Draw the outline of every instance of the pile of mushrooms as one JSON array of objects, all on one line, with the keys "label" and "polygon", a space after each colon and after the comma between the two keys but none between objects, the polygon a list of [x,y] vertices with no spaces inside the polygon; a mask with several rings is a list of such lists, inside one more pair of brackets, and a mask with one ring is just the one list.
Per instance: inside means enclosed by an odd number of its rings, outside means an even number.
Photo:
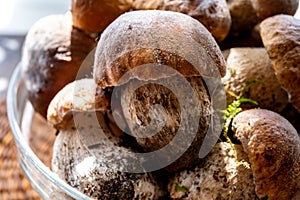
[{"label": "pile of mushrooms", "polygon": [[[48,16],[38,21],[27,34],[23,49],[22,67],[29,98],[36,112],[40,114],[58,131],[54,142],[51,168],[61,179],[88,196],[95,199],[272,199],[300,199],[300,140],[297,129],[300,119],[300,62],[300,20],[293,18],[299,3],[294,1],[227,0],[201,0],[197,1],[169,0],[118,0],[112,1],[72,0],[71,10],[63,15]],[[211,127],[217,111],[213,110],[215,94],[205,80],[218,79],[227,93],[223,103],[231,106],[246,98],[251,103],[239,105],[227,127],[223,127],[222,133]],[[201,157],[199,153],[207,138],[219,135],[207,156]],[[139,155],[156,152],[150,163]],[[176,138],[180,130],[182,135]],[[174,157],[169,155],[179,153]],[[62,195],[64,199],[70,198]]]}]

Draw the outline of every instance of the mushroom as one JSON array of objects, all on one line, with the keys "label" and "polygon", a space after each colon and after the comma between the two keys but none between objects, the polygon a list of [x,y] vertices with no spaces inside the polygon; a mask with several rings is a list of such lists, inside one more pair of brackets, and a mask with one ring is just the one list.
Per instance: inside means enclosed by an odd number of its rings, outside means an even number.
[{"label": "mushroom", "polygon": [[298,87],[300,84],[300,35],[300,21],[292,16],[288,15],[277,15],[266,19],[260,24],[261,30],[261,34],[262,40],[264,45],[267,50],[269,56],[272,61],[276,76],[283,88],[289,93],[290,101],[300,113],[300,87]]},{"label": "mushroom", "polygon": [[[73,82],[64,87],[55,97],[49,106],[48,115],[48,121],[53,125],[59,129],[59,133],[55,141],[53,149],[52,168],[53,172],[69,184],[90,197],[98,199],[157,199],[162,198],[165,194],[162,184],[155,174],[147,173],[133,173],[125,172],[122,163],[131,163],[134,165],[135,158],[129,153],[123,156],[124,152],[131,152],[131,150],[122,146],[122,139],[113,134],[106,125],[104,112],[106,109],[106,103],[96,102],[95,95],[96,86],[93,79],[81,79]],[[98,143],[93,146],[97,148],[98,155],[96,156],[83,140],[97,141]],[[117,147],[125,150],[120,152]],[[98,121],[101,126],[96,126]],[[99,133],[105,132],[105,136]]]},{"label": "mushroom", "polygon": [[281,87],[277,79],[272,66],[271,62],[265,49],[263,48],[231,48],[229,55],[227,59],[227,71],[226,75],[222,80],[225,86],[227,93],[227,104],[232,103],[236,98],[243,97],[251,99],[257,101],[260,107],[272,110],[276,112],[280,112],[287,106],[288,102],[288,96],[286,92]]},{"label": "mushroom", "polygon": [[259,198],[268,198],[269,200],[278,199],[291,199],[300,186],[299,182],[300,174],[300,139],[298,134],[294,127],[284,118],[274,112],[262,109],[252,109],[240,113],[233,119],[232,127],[235,137],[241,141],[244,150],[247,154],[253,172],[255,185],[256,185],[256,193]]},{"label": "mushroom", "polygon": [[297,0],[254,0],[250,0],[255,11],[258,17],[262,20],[268,17],[273,16],[279,14],[284,14],[293,15],[295,14],[298,7],[299,1]]},{"label": "mushroom", "polygon": [[252,29],[259,21],[259,20],[254,9],[252,5],[251,0],[242,0],[244,1],[238,0],[227,0],[227,4],[230,12],[232,24],[231,25],[231,32],[236,33],[240,33],[244,31],[248,31]]},{"label": "mushroom", "polygon": [[[109,26],[103,33],[97,45],[93,76],[98,86],[102,88],[113,88],[117,95],[111,98],[122,102],[117,110],[119,116],[124,116],[118,120],[126,124],[129,131],[136,139],[139,145],[147,152],[156,151],[170,144],[173,148],[170,152],[164,151],[155,156],[162,162],[169,159],[169,155],[177,151],[181,152],[187,149],[180,158],[166,168],[172,171],[192,166],[199,162],[199,149],[210,124],[211,106],[211,98],[202,77],[219,77],[225,73],[225,61],[214,39],[204,26],[196,20],[184,14],[168,11],[148,10],[146,11],[134,11],[122,15]],[[180,144],[172,141],[179,129],[181,132]],[[182,118],[183,114],[187,118]],[[166,110],[162,111],[162,107]]]},{"label": "mushroom", "polygon": [[93,59],[87,56],[93,49],[97,43],[93,39],[86,35],[81,31],[72,26],[72,18],[70,13],[63,15],[53,15],[42,18],[33,25],[28,32],[24,43],[21,62],[25,80],[26,87],[28,91],[29,98],[35,110],[36,111],[46,118],[47,109],[50,102],[57,92],[67,84],[73,81],[77,77],[85,76],[91,74]]},{"label": "mushroom", "polygon": [[226,4],[226,0],[200,0],[196,1],[188,0],[152,0],[148,1],[140,0],[133,0],[132,6],[133,10],[165,10],[178,12],[186,14],[200,21],[212,34],[218,42],[222,41],[227,35],[229,31],[231,24],[231,20],[229,11]]},{"label": "mushroom", "polygon": [[73,16],[73,20],[74,26],[86,32],[91,34],[96,33],[96,34],[100,33],[114,20],[121,14],[127,11],[131,8],[132,0],[113,0],[115,1],[107,0],[71,0],[71,11]]},{"label": "mushroom", "polygon": [[232,146],[226,142],[221,142],[216,144],[209,155],[205,160],[205,163],[194,168],[183,170],[173,175],[168,184],[168,190],[172,199],[225,199],[237,200],[244,199],[258,199],[255,193],[255,186],[253,180],[252,170],[246,167],[237,160],[236,161],[235,152],[237,153],[239,161],[247,162],[247,156],[241,145],[236,145]]}]

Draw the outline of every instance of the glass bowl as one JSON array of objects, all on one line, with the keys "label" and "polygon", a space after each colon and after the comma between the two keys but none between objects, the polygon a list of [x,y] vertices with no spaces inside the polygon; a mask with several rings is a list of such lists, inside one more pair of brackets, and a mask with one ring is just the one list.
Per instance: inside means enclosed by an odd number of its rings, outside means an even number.
[{"label": "glass bowl", "polygon": [[9,86],[7,96],[7,108],[9,121],[13,135],[14,135],[15,143],[20,165],[29,181],[33,187],[43,199],[66,199],[70,198],[81,199],[90,199],[90,198],[69,185],[52,172],[50,168],[51,166],[52,148],[55,137],[55,130],[48,125],[44,119],[34,112],[33,108],[29,101],[24,82],[22,78],[21,68],[21,64],[18,64],[12,76]]}]

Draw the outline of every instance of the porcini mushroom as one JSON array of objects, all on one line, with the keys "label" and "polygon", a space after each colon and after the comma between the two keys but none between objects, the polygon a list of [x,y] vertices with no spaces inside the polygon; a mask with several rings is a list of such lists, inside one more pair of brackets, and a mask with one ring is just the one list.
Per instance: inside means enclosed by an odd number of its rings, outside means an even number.
[{"label": "porcini mushroom", "polygon": [[242,97],[251,99],[257,101],[259,107],[268,109],[272,110],[276,112],[280,112],[287,106],[288,102],[288,96],[285,90],[281,88],[281,86],[277,79],[270,60],[266,51],[264,48],[231,48],[229,55],[227,59],[227,71],[226,75],[222,80],[225,86],[227,93],[227,104],[231,103],[236,99]]},{"label": "porcini mushroom", "polygon": [[[52,162],[52,171],[69,184],[90,197],[98,199],[157,199],[162,198],[165,194],[161,183],[154,174],[146,173],[129,173],[124,171],[116,160],[121,159],[120,161],[124,163],[133,161],[134,157],[122,155],[123,152],[118,151],[116,147],[125,148],[121,146],[122,139],[114,135],[105,124],[105,120],[103,120],[103,113],[106,104],[99,104],[95,102],[95,85],[93,79],[82,79],[69,84],[60,91],[50,103],[48,113],[48,118],[49,122],[59,129],[59,133],[55,141]],[[81,134],[92,139],[100,142],[97,144],[98,152],[97,157],[88,150],[90,150],[83,141]],[[94,112],[101,112],[96,116],[102,128],[99,128],[92,117]],[[100,134],[101,131],[105,132],[106,137]],[[76,125],[76,119],[81,121]],[[109,145],[109,140],[114,145]],[[129,153],[131,149],[126,149]]]},{"label": "porcini mushroom", "polygon": [[73,16],[73,20],[74,26],[86,32],[91,34],[95,33],[98,34],[102,32],[107,26],[121,14],[129,10],[132,4],[132,0],[113,0],[115,1],[107,0],[71,0],[71,11]]},{"label": "porcini mushroom", "polygon": [[133,0],[132,6],[133,10],[165,10],[178,12],[186,14],[200,21],[212,34],[218,42],[222,41],[227,35],[229,31],[231,24],[231,18],[225,0],[200,0],[196,1],[188,0],[152,0],[148,1],[140,0]]},{"label": "porcini mushroom", "polygon": [[230,12],[232,24],[231,25],[231,32],[236,33],[240,33],[244,31],[248,31],[252,29],[259,21],[259,20],[254,9],[252,5],[251,0],[242,0],[244,1],[238,0],[227,0],[227,4]]},{"label": "porcini mushroom", "polygon": [[300,21],[292,16],[288,15],[277,15],[266,19],[260,24],[261,30],[261,34],[262,40],[264,45],[267,50],[269,56],[272,61],[274,70],[279,82],[282,86],[289,94],[290,101],[300,113],[300,87],[298,87],[300,84],[300,35]]},{"label": "porcini mushroom", "polygon": [[[97,45],[93,76],[99,87],[104,88],[110,87],[120,91],[119,97],[124,104],[121,108],[123,119],[141,147],[147,152],[155,151],[169,144],[173,145],[174,151],[183,148],[187,149],[182,157],[166,168],[170,171],[175,171],[182,168],[190,167],[199,161],[199,149],[210,124],[211,106],[211,100],[202,78],[205,76],[218,78],[225,73],[225,61],[214,39],[204,26],[196,20],[184,14],[168,11],[148,11],[134,11],[122,15],[109,26],[103,33]],[[170,143],[180,128],[184,134],[180,144]],[[154,129],[146,130],[151,126],[151,122],[154,127],[163,124],[162,128],[155,135],[151,135]],[[169,152],[162,152],[157,155],[162,161],[167,160]],[[155,104],[165,108],[165,112],[150,109]],[[183,111],[188,112],[185,119],[181,117]],[[189,140],[194,141],[187,146],[181,147]],[[143,83],[135,90],[136,85]],[[184,87],[185,80],[188,86]],[[192,121],[197,126],[191,125]],[[189,95],[194,95],[192,99]]]},{"label": "porcini mushroom", "polygon": [[297,0],[254,0],[250,0],[255,11],[258,17],[262,20],[268,17],[273,16],[279,14],[284,14],[293,15],[295,14],[299,4],[299,1]]},{"label": "porcini mushroom", "polygon": [[[24,43],[21,64],[22,62],[22,68],[25,78],[25,82],[28,92],[29,98],[36,112],[40,113],[44,117],[46,118],[46,114],[49,103],[58,91],[78,77],[91,74],[93,59],[89,58],[85,59],[95,46],[96,42],[86,34],[72,26],[72,18],[70,13],[63,15],[53,15],[42,18],[33,25],[28,32]],[[80,68],[82,75],[78,74]]]},{"label": "porcini mushroom", "polygon": [[245,152],[247,153],[248,157],[254,177],[254,181],[256,186],[256,194],[261,198],[268,198],[269,200],[282,199],[291,199],[296,191],[299,189],[300,167],[300,139],[298,134],[294,127],[284,118],[274,112],[262,109],[252,109],[240,113],[234,118],[232,126],[235,133],[235,137],[241,141]]}]

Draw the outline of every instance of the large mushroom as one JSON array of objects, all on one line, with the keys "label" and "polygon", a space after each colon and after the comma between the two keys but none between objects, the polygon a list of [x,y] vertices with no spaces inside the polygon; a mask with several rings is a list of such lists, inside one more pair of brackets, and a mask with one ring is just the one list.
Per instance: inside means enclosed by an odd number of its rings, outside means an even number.
[{"label": "large mushroom", "polygon": [[299,88],[300,82],[300,21],[292,16],[288,15],[277,15],[266,19],[260,24],[261,30],[261,35],[264,45],[267,50],[269,56],[272,61],[275,72],[278,79],[283,88],[289,93],[290,101],[300,113],[300,86]]},{"label": "large mushroom", "polygon": [[[204,26],[196,20],[184,14],[168,11],[134,11],[122,15],[109,26],[103,33],[98,43],[95,56],[94,73],[94,79],[100,88],[112,88],[120,93],[112,98],[121,101],[120,106],[115,106],[119,116],[123,116],[118,121],[126,125],[130,132],[135,138],[144,151],[149,152],[157,151],[170,144],[173,150],[160,153],[156,155],[161,162],[168,160],[169,155],[178,151],[185,153],[175,162],[166,168],[170,171],[175,171],[179,169],[189,167],[199,162],[199,151],[210,123],[211,107],[211,98],[203,80],[203,76],[219,78],[225,73],[225,61],[214,39]],[[183,133],[180,143],[171,142],[179,130]],[[152,109],[155,105],[166,110]],[[162,125],[161,129],[154,129]]]},{"label": "large mushroom", "polygon": [[236,137],[240,140],[247,155],[253,172],[255,185],[256,185],[256,194],[261,198],[268,198],[269,200],[282,199],[292,199],[293,195],[299,190],[300,186],[299,182],[300,174],[300,139],[298,134],[294,127],[284,118],[274,112],[262,109],[252,109],[240,113],[234,118],[232,127]]},{"label": "large mushroom", "polygon": [[[128,173],[124,171],[122,163],[127,163],[134,165],[135,158],[128,153],[132,151],[122,146],[122,139],[114,135],[106,125],[105,118],[106,103],[100,102],[96,102],[95,97],[96,86],[93,79],[82,79],[69,84],[60,91],[50,103],[48,113],[48,121],[58,129],[59,133],[55,141],[52,162],[52,171],[69,184],[90,197],[98,199],[158,199],[163,197],[165,193],[161,183],[154,174],[146,173]],[[93,146],[97,147],[98,155],[96,156],[90,152],[86,142],[85,144],[82,137],[86,137],[99,142]],[[121,152],[117,150],[117,147],[125,150]],[[120,163],[115,161],[119,159]],[[100,134],[104,131],[104,135]]]},{"label": "large mushroom", "polygon": [[[72,18],[70,13],[63,15],[55,15],[47,16],[41,19],[34,24],[27,33],[23,48],[22,61],[21,59],[23,74],[24,72],[26,87],[28,91],[29,98],[36,112],[40,113],[44,117],[46,117],[48,105],[57,92],[70,82],[81,76],[83,77],[91,74],[91,67],[94,60],[90,57],[86,58],[89,53],[93,50],[96,45],[95,40],[72,26]],[[77,73],[81,70],[81,74]]]}]

